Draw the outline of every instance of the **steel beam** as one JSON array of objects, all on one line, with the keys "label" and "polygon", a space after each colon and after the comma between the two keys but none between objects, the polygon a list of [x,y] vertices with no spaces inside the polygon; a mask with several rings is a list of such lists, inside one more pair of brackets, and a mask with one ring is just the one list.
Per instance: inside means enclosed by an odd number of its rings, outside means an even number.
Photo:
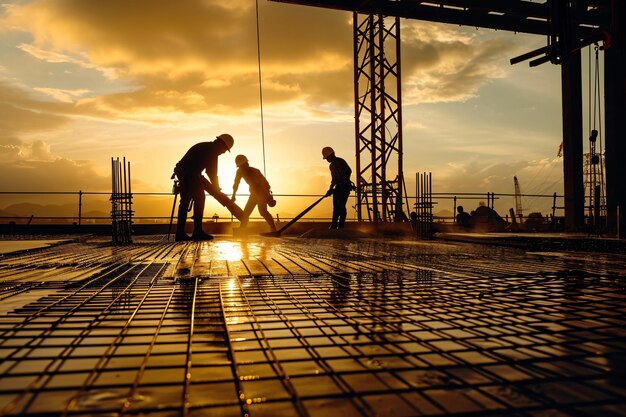
[{"label": "steel beam", "polygon": [[613,18],[611,30],[612,35],[611,42],[604,54],[605,60],[605,120],[606,124],[605,136],[606,185],[608,226],[611,231],[618,234],[621,239],[626,238],[626,125],[624,121],[624,115],[626,115],[626,34],[624,28],[626,21],[626,3],[617,0],[612,3],[613,11]]},{"label": "steel beam", "polygon": [[[382,0],[269,0],[272,1],[332,9],[357,12],[361,14],[376,14],[428,21],[526,33],[542,35],[548,35],[548,11],[545,3],[538,3],[520,0],[433,0],[426,2],[419,0],[405,0],[401,1]],[[579,32],[582,37],[590,36],[596,32],[596,28],[606,21],[607,17],[601,9],[589,9],[575,19],[580,22]]]}]

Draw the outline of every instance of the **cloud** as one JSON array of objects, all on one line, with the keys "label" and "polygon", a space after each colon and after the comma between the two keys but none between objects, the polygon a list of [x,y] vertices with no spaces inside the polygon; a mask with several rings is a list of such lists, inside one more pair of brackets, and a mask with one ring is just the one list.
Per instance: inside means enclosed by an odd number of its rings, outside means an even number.
[{"label": "cloud", "polygon": [[[247,135],[256,135],[247,122],[258,122],[259,108],[256,25],[254,3],[247,0],[216,1],[188,0],[179,3],[163,0],[116,0],[89,2],[70,0],[34,0],[6,6],[0,21],[1,30],[20,32],[15,45],[30,63],[34,58],[48,65],[42,70],[77,72],[85,76],[70,80],[40,75],[27,81],[0,82],[0,110],[8,116],[0,120],[0,140],[19,142],[19,146],[3,149],[5,159],[10,155],[21,168],[34,162],[16,158],[37,155],[40,162],[61,164],[53,149],[37,148],[34,141],[47,135],[48,143],[61,144],[67,138],[59,135],[59,128],[68,126],[68,137],[78,138],[72,152],[86,158],[98,137],[97,149],[124,149],[128,153],[145,146],[145,136],[158,136],[156,131],[145,134],[133,129],[148,124],[183,131],[217,126],[235,126]],[[316,121],[346,124],[344,139],[352,136],[353,110],[353,62],[352,13],[341,12],[260,1],[261,54],[266,127],[274,130],[305,125],[322,131]],[[450,26],[411,21],[402,19],[403,97],[405,108],[411,103],[463,101],[477,94],[479,88],[492,79],[505,76],[505,60],[514,44],[495,35],[482,36]],[[431,123],[405,117],[406,130],[425,134]],[[66,172],[83,169],[80,162],[66,159]],[[299,143],[308,143],[301,131],[293,132]],[[318,180],[306,186],[313,191]],[[96,78],[105,86],[94,84]]]},{"label": "cloud", "polygon": [[110,188],[110,180],[98,174],[95,170],[91,162],[73,160],[56,156],[52,153],[49,145],[42,141],[25,142],[15,139],[0,140],[0,189],[7,191],[28,191],[51,190],[57,191],[104,190]]},{"label": "cloud", "polygon": [[34,88],[34,90],[44,94],[53,98],[58,101],[63,102],[70,103],[77,99],[86,95],[90,93],[91,91],[87,89],[80,89],[68,90],[52,88]]},{"label": "cloud", "polygon": [[[522,194],[545,195],[545,197],[522,197],[526,212],[535,211],[548,212],[552,204],[552,193],[557,192],[560,196],[563,192],[562,163],[561,158],[547,159],[528,161],[517,161],[509,163],[489,162],[474,160],[463,163],[449,163],[439,169],[433,177],[433,191],[438,192],[463,192],[485,194],[485,201],[487,192],[493,192],[499,194],[514,194],[513,177],[517,176],[521,186]],[[508,208],[512,206],[512,196],[500,196],[496,202],[496,209],[503,214],[508,213]],[[477,205],[477,201],[473,200],[464,201],[468,206]],[[458,199],[464,199],[459,194]]]},{"label": "cloud", "polygon": [[549,190],[545,188],[544,175],[555,171],[562,170],[562,160],[559,158],[547,159],[532,161],[518,161],[505,163],[493,162],[483,162],[474,160],[463,163],[449,163],[437,173],[439,185],[444,184],[446,189],[453,190],[464,190],[480,192],[497,192],[501,193],[512,192],[513,177],[517,175],[520,180],[524,179],[527,181],[524,188],[525,192],[534,193],[551,193],[556,190]]},{"label": "cloud", "polygon": [[50,50],[46,50],[39,48],[34,45],[22,43],[16,46],[19,49],[39,60],[51,63],[68,63],[75,64],[81,67],[89,69],[94,69],[99,71],[108,79],[114,79],[118,77],[114,70],[103,67],[99,67],[89,62],[87,57],[82,54],[74,54],[75,56]]},{"label": "cloud", "polygon": [[43,131],[60,127],[69,121],[68,116],[58,115],[54,104],[36,99],[28,92],[23,89],[9,84],[0,80],[0,115],[0,140],[8,138],[16,137],[27,132]]},{"label": "cloud", "polygon": [[[130,2],[114,1],[90,3],[41,0],[22,6],[9,8],[8,23],[31,33],[34,39],[32,45],[23,44],[19,47],[36,58],[50,62],[69,62],[111,73],[134,80],[138,87],[135,91],[83,101],[73,110],[90,114],[126,113],[149,107],[190,112],[230,112],[258,106],[257,50],[254,11],[247,2],[226,2],[188,1],[178,4],[167,1],[141,0]],[[331,73],[325,98],[331,100],[338,95],[330,93],[337,83],[332,73],[341,70],[350,78],[350,42],[338,43],[337,38],[349,39],[350,27],[343,14],[327,13],[324,21],[314,18],[324,11],[274,5],[265,7],[262,16],[262,49],[267,103],[283,102],[316,94],[324,80],[320,75]],[[312,86],[311,91],[305,92],[301,86]],[[349,103],[349,97],[342,97],[344,103]]]},{"label": "cloud", "polygon": [[7,140],[0,144],[0,161],[6,164],[18,161],[22,162],[25,161],[51,161],[55,159],[50,152],[50,146],[46,143],[42,141],[37,141],[27,144],[17,140]]},{"label": "cloud", "polygon": [[451,30],[449,25],[419,22],[408,22],[403,33],[403,90],[405,104],[464,101],[476,96],[480,87],[491,80],[505,77],[509,70],[504,58],[512,54],[517,44],[505,37],[494,37],[486,40],[457,30]]},{"label": "cloud", "polygon": [[[47,86],[38,87],[61,101],[73,100],[77,106],[63,108],[69,113],[106,118],[116,117],[154,122],[154,111],[188,114],[205,113],[240,115],[259,106],[258,87],[256,22],[253,3],[245,1],[220,2],[201,0],[174,2],[163,0],[112,0],[104,2],[80,2],[69,0],[39,0],[30,3],[8,7],[4,26],[29,32],[33,38],[32,43],[22,43],[19,48],[37,58],[49,62],[66,62],[101,71],[109,78],[122,78],[136,86],[132,91],[86,98],[69,92],[88,89],[60,90]],[[353,102],[352,33],[351,14],[314,8],[264,2],[260,4],[261,49],[264,103],[278,111],[296,103],[303,103],[310,109],[329,104],[350,108]],[[446,26],[403,20],[403,56],[405,103],[464,100],[476,94],[478,88],[490,79],[506,74],[494,61],[511,47],[509,43],[498,39],[485,41]]]}]

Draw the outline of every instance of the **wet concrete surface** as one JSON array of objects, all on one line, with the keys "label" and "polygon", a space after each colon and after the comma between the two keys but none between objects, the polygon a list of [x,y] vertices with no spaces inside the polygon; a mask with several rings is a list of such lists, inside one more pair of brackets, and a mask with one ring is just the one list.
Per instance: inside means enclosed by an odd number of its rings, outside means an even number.
[{"label": "wet concrete surface", "polygon": [[423,415],[626,416],[626,258],[623,254],[542,251],[456,242],[359,239],[239,238],[220,236],[209,242],[171,243],[159,236],[135,238],[135,244],[113,248],[104,238],[88,238],[24,252],[0,255],[0,415],[55,415],[254,416],[418,416]]},{"label": "wet concrete surface", "polygon": [[36,249],[58,244],[63,243],[63,240],[45,240],[0,240],[0,254],[3,254]]}]

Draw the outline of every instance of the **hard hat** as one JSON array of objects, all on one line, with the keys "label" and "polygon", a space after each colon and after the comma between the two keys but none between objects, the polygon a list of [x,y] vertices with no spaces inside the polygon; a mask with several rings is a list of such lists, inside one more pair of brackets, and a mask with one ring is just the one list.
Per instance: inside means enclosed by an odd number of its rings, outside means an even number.
[{"label": "hard hat", "polygon": [[322,150],[323,159],[327,159],[330,155],[334,154],[334,152],[333,148],[329,147],[324,147]]},{"label": "hard hat", "polygon": [[249,162],[248,161],[247,156],[239,154],[241,155],[237,155],[235,159],[236,166],[239,167]]},{"label": "hard hat", "polygon": [[234,141],[233,137],[229,134],[222,134],[216,137],[219,139],[226,145],[228,151],[229,149],[229,152],[234,143]]}]

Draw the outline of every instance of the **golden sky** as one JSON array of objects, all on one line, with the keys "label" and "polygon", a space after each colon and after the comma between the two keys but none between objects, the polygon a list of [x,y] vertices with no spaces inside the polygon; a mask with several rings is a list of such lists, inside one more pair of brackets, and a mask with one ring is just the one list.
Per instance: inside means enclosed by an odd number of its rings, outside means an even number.
[{"label": "golden sky", "polygon": [[[110,156],[126,156],[133,164],[133,191],[169,191],[171,169],[190,146],[226,132],[236,137],[233,152],[220,158],[220,183],[227,193],[231,191],[235,155],[245,153],[253,166],[263,169],[254,0],[183,0],[20,0],[0,3],[0,190],[109,190]],[[511,66],[508,59],[544,45],[544,38],[471,28],[402,20],[405,177],[411,195],[416,171],[433,171],[435,192],[513,192],[513,174],[519,177],[523,193],[562,193],[562,163],[556,156],[561,139],[560,68],[549,64],[532,69],[525,64]],[[259,0],[267,175],[275,194],[321,193],[328,188],[329,172],[319,150],[329,144],[354,167],[352,14]]]}]

